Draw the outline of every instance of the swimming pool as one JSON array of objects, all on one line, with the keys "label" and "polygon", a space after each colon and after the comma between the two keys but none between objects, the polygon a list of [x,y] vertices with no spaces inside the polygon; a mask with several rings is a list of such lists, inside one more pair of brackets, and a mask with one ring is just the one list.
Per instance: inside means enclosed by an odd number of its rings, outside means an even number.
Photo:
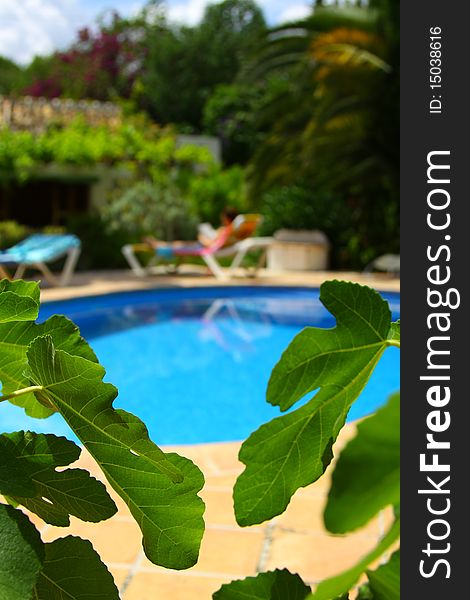
[{"label": "swimming pool", "polygon": [[[333,327],[334,319],[320,303],[318,290],[307,288],[263,287],[240,286],[129,292],[42,304],[39,321],[43,321],[53,314],[65,314],[79,326],[83,336],[89,341],[107,372],[105,379],[118,387],[119,395],[114,404],[138,415],[147,425],[151,438],[159,444],[186,444],[242,440],[263,423],[282,413],[265,401],[266,386],[272,369],[289,342],[305,326]],[[388,348],[361,396],[351,409],[348,419],[352,420],[372,412],[399,386],[399,350]],[[43,421],[27,418],[19,408],[2,405],[2,430],[27,429],[75,438],[59,414]],[[382,294],[389,302],[395,320],[399,316],[399,294]]]}]

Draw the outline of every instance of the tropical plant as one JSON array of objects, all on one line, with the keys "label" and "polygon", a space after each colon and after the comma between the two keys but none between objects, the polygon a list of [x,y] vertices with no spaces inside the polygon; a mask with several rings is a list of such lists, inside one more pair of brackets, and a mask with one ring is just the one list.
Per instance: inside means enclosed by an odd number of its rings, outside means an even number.
[{"label": "tropical plant", "polygon": [[341,196],[351,209],[353,224],[360,236],[361,247],[351,255],[351,266],[360,267],[374,255],[387,251],[397,251],[399,179],[398,174],[398,86],[397,15],[385,9],[393,2],[384,0],[378,8],[317,8],[312,16],[300,22],[285,25],[270,32],[263,50],[245,75],[249,79],[258,79],[272,73],[284,75],[285,87],[259,111],[259,126],[268,131],[253,158],[249,172],[252,197],[259,197],[261,192],[275,185],[295,184],[299,178],[310,183],[311,189],[329,191]]}]

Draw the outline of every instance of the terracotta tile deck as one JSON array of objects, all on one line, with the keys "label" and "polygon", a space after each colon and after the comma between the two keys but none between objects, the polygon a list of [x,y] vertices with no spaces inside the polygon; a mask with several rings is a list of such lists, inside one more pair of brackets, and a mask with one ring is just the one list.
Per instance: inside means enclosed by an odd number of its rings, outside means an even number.
[{"label": "terracotta tile deck", "polygon": [[[181,572],[156,567],[146,559],[141,549],[140,532],[122,501],[117,501],[119,512],[112,520],[99,524],[89,524],[73,519],[70,531],[43,525],[42,532],[44,540],[50,540],[70,533],[90,539],[112,572],[123,600],[209,600],[222,584],[266,570],[284,567],[299,573],[306,582],[313,585],[325,577],[336,573],[349,566],[374,546],[391,516],[384,514],[362,530],[345,537],[329,535],[323,528],[322,513],[329,485],[329,469],[324,477],[314,484],[298,491],[284,514],[263,525],[243,529],[237,526],[233,513],[232,487],[243,466],[237,459],[240,443],[225,443],[170,448],[194,461],[205,474],[206,484],[201,494],[206,504],[205,520],[206,528],[198,564],[190,570]],[[77,274],[71,287],[63,289],[44,289],[42,298],[47,300],[108,293],[116,291],[154,287],[185,287],[221,284],[213,278],[192,271],[178,277],[158,276],[139,279],[127,272]],[[257,279],[235,279],[227,284],[280,285],[318,286],[325,279],[347,279],[362,282],[382,290],[399,291],[399,281],[388,277],[374,277],[350,273],[292,273],[274,276],[265,272]],[[347,425],[334,448],[336,455],[354,433],[355,425]],[[89,455],[84,451],[78,463],[100,478],[100,474]]]},{"label": "terracotta tile deck", "polygon": [[[370,523],[362,530],[347,536],[333,536],[325,531],[321,518],[329,486],[328,470],[323,478],[314,484],[298,491],[284,514],[262,525],[246,528],[237,527],[233,513],[232,490],[236,477],[243,469],[237,458],[240,443],[225,443],[165,448],[191,458],[206,474],[206,484],[201,494],[206,504],[205,518],[206,528],[197,565],[186,571],[167,570],[151,564],[142,553],[140,531],[123,503],[119,502],[119,513],[110,520],[97,524],[85,523],[73,518],[69,530],[43,525],[41,529],[43,540],[49,541],[67,534],[77,535],[91,540],[94,546],[113,574],[123,600],[203,600],[210,600],[212,594],[224,583],[275,568],[286,568],[301,575],[305,582],[313,585],[325,577],[339,572],[352,564],[375,545],[389,518],[384,515]],[[91,471],[95,476],[102,478],[91,457],[84,451],[78,465]],[[348,425],[343,432],[338,445],[354,433],[354,425]]]}]

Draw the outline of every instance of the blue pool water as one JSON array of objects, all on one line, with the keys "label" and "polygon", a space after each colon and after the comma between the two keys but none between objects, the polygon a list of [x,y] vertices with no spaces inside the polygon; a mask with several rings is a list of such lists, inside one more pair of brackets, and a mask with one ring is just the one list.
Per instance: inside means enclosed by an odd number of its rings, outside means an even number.
[{"label": "blue pool water", "polygon": [[[65,314],[79,326],[83,336],[89,341],[107,372],[105,379],[119,388],[119,395],[114,404],[138,415],[147,425],[152,439],[160,444],[178,444],[242,440],[263,423],[280,414],[279,409],[265,402],[265,391],[271,370],[290,341],[304,326],[334,327],[335,321],[319,301],[317,290],[298,288],[271,288],[237,287],[182,290],[147,290],[43,304],[40,315],[41,322],[53,314]],[[366,388],[349,413],[349,420],[364,416],[377,408],[391,392],[399,388],[399,351],[391,347],[386,351]],[[19,408],[2,405],[2,430],[7,431],[22,429],[50,432],[76,439],[58,414],[42,422],[26,417]],[[399,294],[382,294],[390,303],[394,319],[399,317]]]}]

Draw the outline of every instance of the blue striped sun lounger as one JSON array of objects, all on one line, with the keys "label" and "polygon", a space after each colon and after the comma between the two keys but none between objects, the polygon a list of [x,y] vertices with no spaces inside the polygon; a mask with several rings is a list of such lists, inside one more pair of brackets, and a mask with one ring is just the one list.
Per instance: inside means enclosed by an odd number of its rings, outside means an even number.
[{"label": "blue striped sun lounger", "polygon": [[[17,268],[13,278],[22,278],[27,268],[33,268],[39,270],[51,284],[64,286],[68,284],[73,273],[81,251],[81,242],[77,236],[70,234],[33,234],[24,240],[0,253],[0,266]],[[57,278],[49,269],[47,264],[55,261],[66,256],[65,263],[61,274]]]}]

